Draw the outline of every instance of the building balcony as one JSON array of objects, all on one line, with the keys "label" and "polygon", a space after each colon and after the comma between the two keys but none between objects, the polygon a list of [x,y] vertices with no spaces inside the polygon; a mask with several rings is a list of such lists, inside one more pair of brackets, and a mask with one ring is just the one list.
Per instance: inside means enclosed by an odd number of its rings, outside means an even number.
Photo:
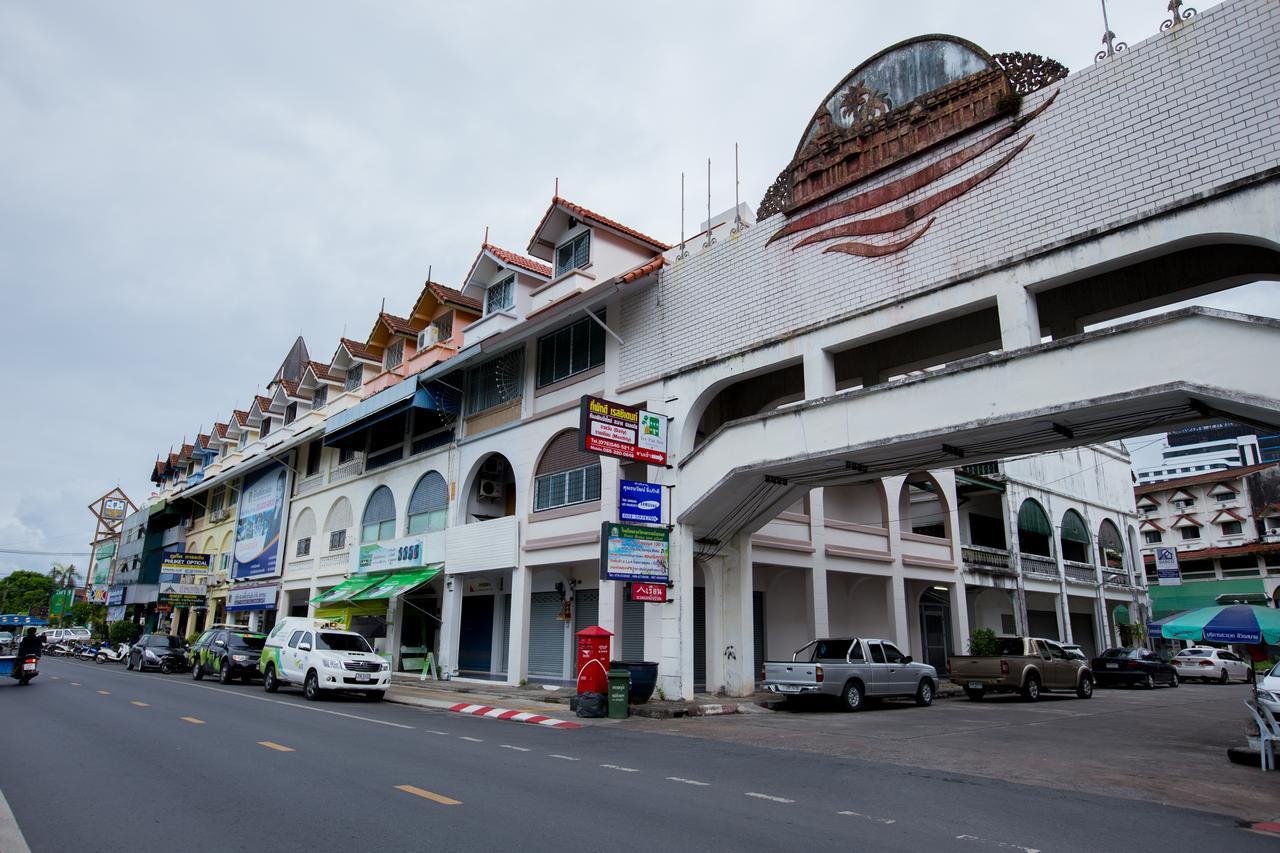
[{"label": "building balcony", "polygon": [[1054,558],[1034,554],[1020,553],[1019,558],[1023,574],[1040,577],[1056,579],[1060,577],[1058,568]]},{"label": "building balcony", "polygon": [[1103,581],[1106,586],[1123,587],[1131,587],[1135,586],[1128,572],[1121,569],[1104,568],[1103,573]]},{"label": "building balcony", "polygon": [[955,568],[952,540],[943,538],[913,533],[903,532],[900,535],[902,552],[901,557],[903,564],[931,568]]},{"label": "building balcony", "polygon": [[782,512],[752,536],[753,545],[812,552],[810,520],[808,515],[798,513]]},{"label": "building balcony", "polygon": [[892,562],[892,557],[888,529],[883,527],[849,522],[827,517],[824,521],[824,530],[826,542],[826,555],[831,556],[872,560],[879,562]]},{"label": "building balcony", "polygon": [[531,315],[567,298],[582,292],[595,285],[595,275],[583,269],[579,268],[564,273],[530,292],[531,302],[529,313]]},{"label": "building balcony", "polygon": [[446,540],[446,571],[450,574],[512,568],[517,565],[519,546],[519,524],[515,515],[497,518],[448,528]]},{"label": "building balcony", "polygon": [[341,482],[359,476],[363,471],[363,458],[357,457],[331,469],[329,473],[329,484]]},{"label": "building balcony", "polygon": [[1097,579],[1095,567],[1090,564],[1071,561],[1064,561],[1064,569],[1067,580],[1075,582],[1093,584]]},{"label": "building balcony", "polygon": [[1011,564],[1011,556],[1008,550],[974,545],[962,545],[961,551],[963,564],[967,570],[1002,576],[1016,577],[1016,573]]}]

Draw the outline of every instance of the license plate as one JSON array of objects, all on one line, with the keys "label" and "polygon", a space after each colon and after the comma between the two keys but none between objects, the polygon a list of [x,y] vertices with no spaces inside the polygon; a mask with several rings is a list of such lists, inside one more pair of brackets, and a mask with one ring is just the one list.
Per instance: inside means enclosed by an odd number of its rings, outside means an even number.
[{"label": "license plate", "polygon": [[778,689],[782,692],[787,693],[796,693],[800,691],[800,687],[796,685],[780,685]]},{"label": "license plate", "polygon": [[32,663],[28,663],[24,664],[24,671],[32,672],[36,671],[36,664]]},{"label": "license plate", "polygon": [[967,683],[969,689],[982,689],[984,685],[980,682],[976,681],[971,681]]},{"label": "license plate", "polygon": [[370,682],[370,675],[366,673],[357,673],[356,678],[357,682]]},{"label": "license plate", "polygon": [[1107,663],[1106,666],[1107,669],[1118,669],[1118,664],[1116,663]]}]

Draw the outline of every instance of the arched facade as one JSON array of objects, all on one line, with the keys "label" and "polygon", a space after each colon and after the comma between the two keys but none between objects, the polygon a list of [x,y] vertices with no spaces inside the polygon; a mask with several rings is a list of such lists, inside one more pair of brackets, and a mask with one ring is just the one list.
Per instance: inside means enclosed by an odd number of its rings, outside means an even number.
[{"label": "arched facade", "polygon": [[577,429],[560,431],[545,445],[535,468],[533,483],[533,511],[537,513],[599,501],[601,489],[601,469],[598,455],[583,452],[579,449]]},{"label": "arched facade", "polygon": [[1099,525],[1097,536],[1098,563],[1106,569],[1117,571],[1125,571],[1125,548],[1123,539],[1117,526],[1109,519],[1104,519]]},{"label": "arched facade", "polygon": [[285,556],[292,558],[297,557],[306,558],[317,551],[314,540],[316,532],[316,515],[310,508],[304,508],[299,514],[294,524],[294,529],[291,538],[293,545],[293,553]]},{"label": "arched facade", "polygon": [[396,537],[396,509],[394,496],[389,487],[383,485],[375,489],[370,495],[362,515],[360,541],[363,543],[380,541]]},{"label": "arched facade", "polygon": [[1054,556],[1053,545],[1053,532],[1048,514],[1038,501],[1028,498],[1020,505],[1017,522],[1019,546],[1020,553],[1052,558]]},{"label": "arched facade", "polygon": [[461,523],[470,523],[514,515],[516,511],[516,484],[513,466],[503,454],[495,452],[486,455],[477,460],[468,476],[464,490],[459,493],[465,496],[460,510],[462,514]]},{"label": "arched facade", "polygon": [[1063,560],[1079,563],[1090,563],[1091,541],[1087,526],[1082,516],[1075,509],[1067,509],[1063,514],[1059,539]]},{"label": "arched facade", "polygon": [[929,536],[950,540],[952,536],[950,510],[945,493],[937,479],[927,471],[909,474],[902,483],[898,499],[898,517],[901,533]]},{"label": "arched facade", "polygon": [[426,473],[419,479],[412,492],[407,509],[406,533],[410,534],[423,533],[444,530],[447,525],[448,507],[448,485],[444,477],[438,472],[433,470]]},{"label": "arched facade", "polygon": [[887,528],[889,517],[888,503],[883,480],[876,480],[855,484],[827,487],[822,490],[824,514],[826,518],[841,522]]},{"label": "arched facade", "polygon": [[326,516],[324,528],[324,551],[339,551],[344,550],[349,546],[350,532],[353,522],[353,515],[350,503],[346,497],[339,497],[330,508]]}]

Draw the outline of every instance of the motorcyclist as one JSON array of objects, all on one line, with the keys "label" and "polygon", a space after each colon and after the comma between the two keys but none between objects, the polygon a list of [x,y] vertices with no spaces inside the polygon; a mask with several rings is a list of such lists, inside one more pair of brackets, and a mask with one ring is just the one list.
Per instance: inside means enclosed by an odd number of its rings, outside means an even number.
[{"label": "motorcyclist", "polygon": [[42,637],[38,636],[34,627],[28,627],[18,646],[17,655],[13,672],[14,679],[21,678],[21,662],[32,656],[38,657],[42,655],[44,642]]}]

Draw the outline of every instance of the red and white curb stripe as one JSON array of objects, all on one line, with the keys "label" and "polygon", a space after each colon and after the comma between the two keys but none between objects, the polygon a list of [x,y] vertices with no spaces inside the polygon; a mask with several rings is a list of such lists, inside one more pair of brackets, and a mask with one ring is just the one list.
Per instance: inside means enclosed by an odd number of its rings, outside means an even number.
[{"label": "red and white curb stripe", "polygon": [[581,728],[582,724],[557,719],[533,713],[473,704],[460,703],[450,707],[450,711],[478,716],[565,729],[572,729]]}]

